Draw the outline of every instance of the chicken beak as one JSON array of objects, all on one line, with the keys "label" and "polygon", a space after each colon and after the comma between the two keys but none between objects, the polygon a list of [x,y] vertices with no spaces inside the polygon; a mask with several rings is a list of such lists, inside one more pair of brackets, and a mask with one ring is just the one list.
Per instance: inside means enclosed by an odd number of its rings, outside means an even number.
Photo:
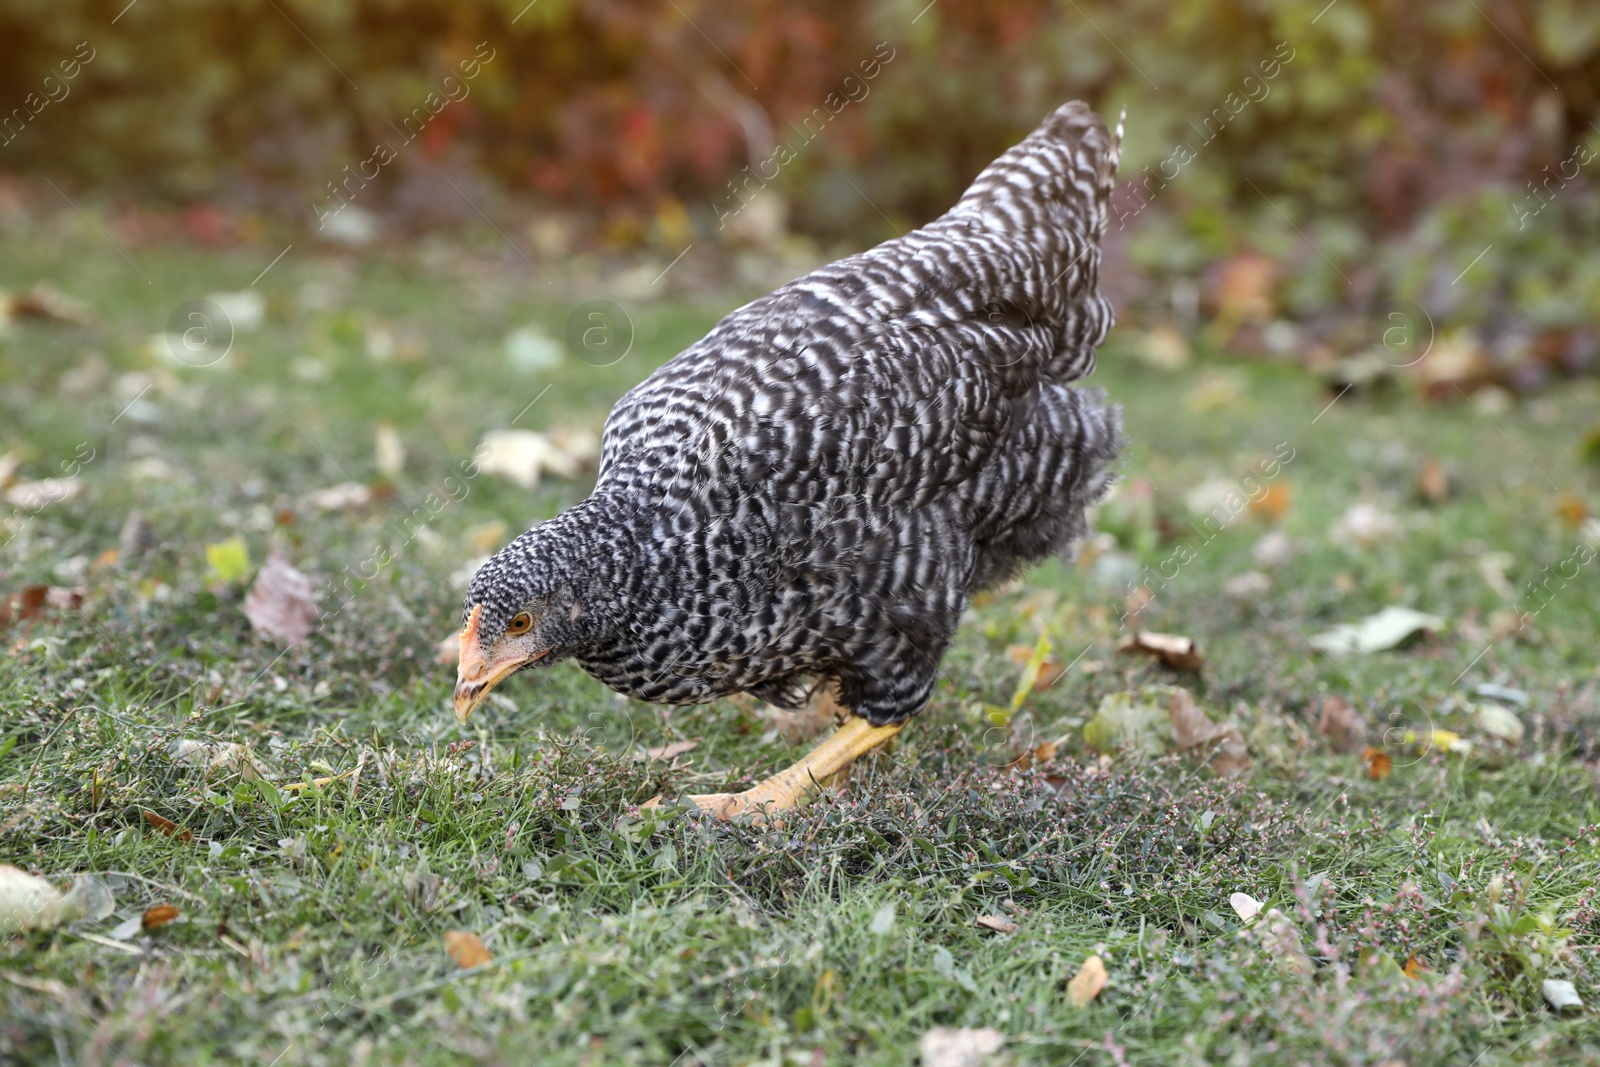
[{"label": "chicken beak", "polygon": [[515,653],[492,662],[486,658],[480,646],[479,627],[482,605],[477,605],[473,609],[461,634],[457,681],[454,691],[455,714],[459,722],[464,723],[473,710],[483,701],[494,686],[526,664],[537,660],[548,654],[548,649],[530,654]]}]

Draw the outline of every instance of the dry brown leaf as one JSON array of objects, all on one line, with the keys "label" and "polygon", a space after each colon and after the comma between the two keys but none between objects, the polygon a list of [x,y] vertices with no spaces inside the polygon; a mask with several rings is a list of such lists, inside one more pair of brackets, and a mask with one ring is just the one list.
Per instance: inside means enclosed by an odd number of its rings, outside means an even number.
[{"label": "dry brown leaf", "polygon": [[1130,622],[1137,622],[1144,612],[1155,600],[1155,595],[1148,587],[1140,585],[1128,593],[1123,602],[1123,613]]},{"label": "dry brown leaf", "polygon": [[85,595],[82,589],[40,585],[26,587],[17,593],[0,598],[0,630],[14,623],[28,621],[40,616],[46,608],[75,611],[81,608]]},{"label": "dry brown leaf", "polygon": [[1277,266],[1272,259],[1255,252],[1244,252],[1224,261],[1220,268],[1215,291],[1218,318],[1232,327],[1244,322],[1262,322],[1271,318],[1275,312],[1274,294]]},{"label": "dry brown leaf", "polygon": [[1427,500],[1435,504],[1444,502],[1448,498],[1450,490],[1448,474],[1440,461],[1433,457],[1428,457],[1419,469],[1418,486],[1422,496]]},{"label": "dry brown leaf", "polygon": [[1000,933],[1007,934],[1015,933],[1019,928],[1018,923],[999,915],[990,915],[978,916],[977,924]]},{"label": "dry brown leaf", "polygon": [[1421,958],[1413,955],[1408,958],[1402,972],[1409,978],[1415,980],[1429,969]]},{"label": "dry brown leaf", "polygon": [[30,291],[4,297],[7,316],[14,318],[32,318],[72,325],[85,325],[91,321],[90,308],[84,301],[65,295],[46,283],[38,283]]},{"label": "dry brown leaf", "polygon": [[462,969],[469,969],[489,962],[494,958],[474,932],[460,930],[450,930],[445,933],[444,938],[445,947],[452,960]]},{"label": "dry brown leaf", "polygon": [[1390,775],[1392,767],[1392,760],[1389,754],[1380,748],[1369,746],[1362,751],[1362,758],[1365,765],[1368,778],[1374,780],[1384,780]]},{"label": "dry brown leaf", "polygon": [[1070,981],[1067,988],[1069,1002],[1074,1006],[1081,1008],[1086,1006],[1097,997],[1108,982],[1109,977],[1103,962],[1098,955],[1091,954],[1086,960],[1078,972]]},{"label": "dry brown leaf", "polygon": [[675,741],[663,746],[652,747],[634,755],[634,761],[660,760],[668,761],[693,750],[699,745],[696,739],[686,741]]},{"label": "dry brown leaf", "polygon": [[1367,724],[1363,716],[1342,698],[1336,695],[1329,695],[1323,698],[1318,726],[1318,730],[1335,752],[1356,752],[1364,747],[1367,734]]},{"label": "dry brown leaf", "polygon": [[175,906],[168,904],[159,904],[146,909],[141,920],[142,927],[146,930],[153,930],[172,922],[181,915],[181,910]]},{"label": "dry brown leaf", "polygon": [[1566,493],[1558,501],[1556,511],[1557,515],[1568,525],[1574,528],[1583,526],[1588,517],[1588,510],[1585,500],[1577,494]]},{"label": "dry brown leaf", "polygon": [[1276,523],[1282,519],[1290,509],[1291,501],[1290,490],[1287,481],[1279,481],[1268,486],[1266,491],[1260,498],[1249,500],[1248,507],[1253,514],[1270,522]]},{"label": "dry brown leaf", "polygon": [[1248,770],[1252,764],[1241,730],[1234,723],[1215,723],[1184,689],[1179,688],[1172,692],[1167,703],[1175,746],[1180,751],[1194,751],[1204,757],[1208,766],[1219,775],[1234,775]]},{"label": "dry brown leaf", "polygon": [[918,1045],[923,1067],[979,1067],[1004,1046],[1005,1036],[994,1028],[959,1028],[935,1027],[922,1035]]},{"label": "dry brown leaf", "polygon": [[267,558],[244,601],[244,612],[256,634],[290,646],[303,642],[311,632],[319,618],[314,587],[310,578],[294,567],[281,555],[274,553]]},{"label": "dry brown leaf", "polygon": [[193,840],[192,831],[162,816],[150,811],[144,811],[144,820],[148,825],[164,834],[174,837],[186,843]]},{"label": "dry brown leaf", "polygon": [[1117,651],[1126,654],[1141,653],[1154,657],[1164,666],[1176,670],[1194,673],[1200,673],[1204,661],[1196,643],[1189,637],[1141,631],[1120,640]]}]

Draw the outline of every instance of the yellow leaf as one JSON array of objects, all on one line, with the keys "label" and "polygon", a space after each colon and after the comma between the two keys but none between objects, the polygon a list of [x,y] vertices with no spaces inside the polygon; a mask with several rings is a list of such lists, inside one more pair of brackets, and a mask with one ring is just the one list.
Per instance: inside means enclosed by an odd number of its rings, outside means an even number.
[{"label": "yellow leaf", "polygon": [[248,547],[242,538],[235,537],[225,541],[206,545],[205,552],[210,569],[209,580],[215,583],[229,583],[241,581],[250,573],[250,560]]},{"label": "yellow leaf", "polygon": [[469,969],[489,962],[493,959],[492,955],[474,933],[461,930],[450,930],[445,933],[444,938],[445,947],[452,960],[462,969]]},{"label": "yellow leaf", "polygon": [[1068,1000],[1075,1007],[1083,1008],[1097,997],[1110,979],[1100,956],[1091,954],[1085,961],[1079,971],[1068,984]]},{"label": "yellow leaf", "polygon": [[1042,630],[1024,669],[1010,703],[1010,709],[1013,713],[1019,710],[1036,685],[1052,647],[1049,636],[1048,626]]}]

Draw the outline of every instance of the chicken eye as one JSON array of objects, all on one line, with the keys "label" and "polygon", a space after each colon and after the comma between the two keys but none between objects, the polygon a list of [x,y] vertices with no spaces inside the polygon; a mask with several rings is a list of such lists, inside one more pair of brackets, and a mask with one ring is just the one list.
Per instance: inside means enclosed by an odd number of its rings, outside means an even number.
[{"label": "chicken eye", "polygon": [[532,626],[532,618],[528,613],[522,612],[514,616],[507,627],[506,633],[510,636],[519,636],[529,631]]}]

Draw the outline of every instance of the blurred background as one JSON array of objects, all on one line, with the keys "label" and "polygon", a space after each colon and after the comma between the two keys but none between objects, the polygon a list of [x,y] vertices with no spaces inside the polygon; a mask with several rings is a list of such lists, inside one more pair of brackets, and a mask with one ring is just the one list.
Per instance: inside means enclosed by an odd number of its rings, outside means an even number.
[{"label": "blurred background", "polygon": [[616,271],[606,257],[628,257],[644,283],[689,245],[695,247],[668,285],[773,282],[921,223],[945,210],[980,167],[1066,98],[1083,97],[1112,119],[1126,108],[1129,133],[1105,279],[1126,324],[1174,326],[1153,336],[1150,358],[1178,362],[1201,324],[1204,343],[1239,355],[1298,359],[1338,383],[1366,385],[1403,360],[1340,366],[1386,336],[1396,307],[1409,314],[1405,329],[1440,332],[1443,358],[1428,361],[1422,387],[1454,397],[1453,385],[1523,394],[1600,367],[1597,154],[1600,137],[1600,8],[1580,0],[1451,0],[1423,5],[1369,0],[1218,4],[1036,0],[998,5],[969,0],[717,4],[569,0],[181,3],[8,0],[0,19],[0,224],[9,237],[80,223],[67,198],[98,203],[116,241],[377,246],[493,225],[546,276]]}]

